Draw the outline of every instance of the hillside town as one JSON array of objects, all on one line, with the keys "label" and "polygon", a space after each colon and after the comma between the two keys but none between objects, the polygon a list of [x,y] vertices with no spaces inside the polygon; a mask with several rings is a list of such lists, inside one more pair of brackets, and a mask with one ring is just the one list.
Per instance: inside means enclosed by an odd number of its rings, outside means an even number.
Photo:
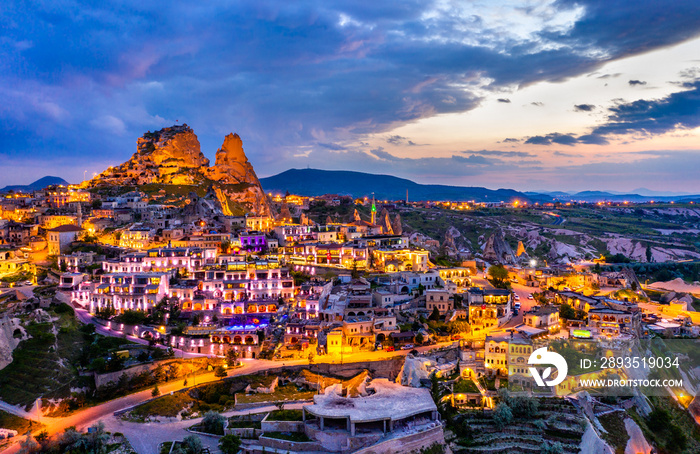
[{"label": "hillside town", "polygon": [[[179,452],[189,435],[182,423],[191,420],[189,432],[215,434],[198,441],[216,453],[224,436],[245,453],[548,452],[694,452],[698,447],[700,364],[695,349],[700,336],[699,285],[678,278],[655,282],[639,276],[626,256],[544,254],[498,227],[482,238],[479,249],[459,247],[461,233],[453,227],[436,237],[403,220],[417,212],[451,216],[461,211],[522,209],[524,202],[470,203],[379,201],[371,196],[311,196],[265,193],[245,155],[239,135],[227,136],[211,168],[186,124],[143,135],[132,159],[78,185],[56,185],[30,192],[7,192],[0,201],[0,323],[0,396],[2,400],[0,426],[14,418],[36,423],[37,430],[0,428],[0,447],[14,453],[23,435],[38,446],[68,426],[62,423],[85,413],[77,429],[108,430],[126,452]],[[662,354],[657,344],[645,351],[638,345],[658,340],[687,342],[668,355],[684,360],[662,377],[679,381],[650,397],[637,388],[618,394],[586,385],[591,378],[644,379],[659,373],[618,362],[602,366],[605,358],[625,358],[631,351]],[[568,372],[556,386],[538,386],[552,364],[530,362],[531,354],[543,348],[558,352],[569,361]],[[40,327],[57,345],[49,351],[58,357],[32,363],[25,358],[29,344],[41,342]],[[23,384],[24,374],[54,375],[69,383]],[[124,396],[124,407],[88,416],[105,406],[109,396]],[[146,422],[154,426],[152,440],[144,440],[133,427]],[[156,403],[166,399],[176,410],[159,414]],[[562,206],[538,204],[531,209],[548,214]],[[655,430],[663,415],[674,418],[666,431]],[[216,385],[217,402],[208,400]],[[82,353],[70,353],[71,346],[80,346]],[[648,247],[649,264],[655,251]]]}]

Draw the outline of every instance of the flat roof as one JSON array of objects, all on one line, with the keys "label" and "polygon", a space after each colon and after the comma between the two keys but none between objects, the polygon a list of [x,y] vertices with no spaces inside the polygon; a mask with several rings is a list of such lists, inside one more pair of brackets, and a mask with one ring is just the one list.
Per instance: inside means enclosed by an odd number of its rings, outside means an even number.
[{"label": "flat roof", "polygon": [[438,411],[429,390],[425,388],[415,388],[403,386],[385,379],[373,379],[365,388],[376,392],[368,396],[354,397],[343,397],[338,394],[339,389],[337,385],[326,388],[324,394],[314,396],[314,404],[305,407],[306,411],[316,416],[331,418],[348,418],[353,422],[368,422],[384,420],[399,420],[422,413]]}]

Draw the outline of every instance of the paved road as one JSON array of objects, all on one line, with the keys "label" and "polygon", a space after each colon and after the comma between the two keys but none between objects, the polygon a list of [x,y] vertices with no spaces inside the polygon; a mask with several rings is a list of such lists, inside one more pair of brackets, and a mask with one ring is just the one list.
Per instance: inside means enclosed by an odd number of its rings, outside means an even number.
[{"label": "paved road", "polygon": [[[201,418],[179,421],[174,419],[171,421],[142,423],[128,422],[113,416],[108,416],[102,419],[107,431],[123,433],[137,452],[141,454],[157,453],[158,444],[168,441],[179,441],[191,434],[186,429],[200,422]],[[229,416],[268,412],[278,409],[273,405],[245,410],[224,412],[223,415]],[[218,437],[200,436],[204,446],[210,448],[212,454],[220,452],[218,448]],[[285,405],[285,409],[300,409],[304,404],[297,403]]]},{"label": "paved road", "polygon": [[[86,324],[90,323],[94,325],[97,333],[105,336],[116,337],[122,337],[132,342],[144,345],[149,345],[149,340],[144,339],[122,333],[112,329],[108,328],[97,322],[94,316],[90,315],[88,311],[80,307],[74,307],[76,316],[81,323]],[[176,358],[187,358],[204,357],[209,356],[206,354],[194,353],[186,352],[178,349],[174,349]],[[156,348],[166,349],[169,347],[159,344],[155,344]]]},{"label": "paved road", "polygon": [[[538,291],[538,288],[530,287],[517,283],[513,283],[511,284],[513,292],[519,296],[519,301],[521,305],[518,315],[514,317],[506,324],[501,328],[511,328],[523,323],[523,313],[531,309],[537,305],[536,301],[528,299],[528,295]],[[484,287],[490,285],[487,280],[479,276],[472,277],[472,284]]]}]

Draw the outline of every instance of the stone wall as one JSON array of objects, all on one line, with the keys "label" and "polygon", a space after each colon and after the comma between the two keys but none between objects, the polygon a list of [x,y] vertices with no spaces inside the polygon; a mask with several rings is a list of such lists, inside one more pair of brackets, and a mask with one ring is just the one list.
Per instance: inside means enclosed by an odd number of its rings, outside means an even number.
[{"label": "stone wall", "polygon": [[271,414],[268,414],[261,422],[261,428],[263,432],[295,432],[304,433],[304,423],[301,421],[275,421],[269,420]]},{"label": "stone wall", "polygon": [[253,428],[228,428],[224,430],[226,435],[235,435],[241,438],[245,439],[249,439],[258,438],[263,432],[262,430]]},{"label": "stone wall", "polygon": [[297,451],[316,451],[323,452],[324,450],[318,442],[295,442],[262,436],[259,439],[259,443],[264,447],[279,450],[283,452],[288,451],[294,452]]},{"label": "stone wall", "polygon": [[[169,359],[143,364],[136,365],[123,370],[112,372],[94,375],[96,389],[111,383],[117,383],[122,374],[126,374],[129,377],[133,377],[145,372],[150,372],[157,368],[160,364],[166,367],[173,363],[177,363],[180,369],[178,376],[180,378],[186,374],[191,374],[194,366],[191,361],[184,362],[179,359],[173,359]],[[204,360],[194,359],[195,363],[200,362],[204,363]],[[196,369],[200,369],[204,365],[202,364]]]},{"label": "stone wall", "polygon": [[398,438],[393,438],[353,452],[353,454],[384,454],[407,453],[418,452],[422,449],[426,448],[436,443],[444,445],[445,443],[442,425],[428,430]]}]

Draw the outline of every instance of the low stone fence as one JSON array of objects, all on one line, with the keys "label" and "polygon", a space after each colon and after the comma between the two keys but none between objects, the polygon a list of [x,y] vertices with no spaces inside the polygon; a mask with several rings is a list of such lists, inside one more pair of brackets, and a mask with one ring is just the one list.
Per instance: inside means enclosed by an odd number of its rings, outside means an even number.
[{"label": "low stone fence", "polygon": [[242,410],[253,409],[263,407],[267,407],[271,405],[275,405],[279,403],[283,403],[284,405],[300,403],[306,403],[313,402],[313,400],[305,399],[306,400],[283,401],[269,401],[259,402],[245,403],[241,403],[235,402],[235,410]]},{"label": "low stone fence", "polygon": [[295,432],[304,433],[304,421],[279,421],[269,420],[271,413],[269,413],[261,422],[261,428],[263,432]]},{"label": "low stone fence", "polygon": [[224,431],[226,435],[235,435],[241,438],[246,439],[251,439],[258,438],[264,432],[260,429],[252,428],[228,428]]},{"label": "low stone fence", "polygon": [[318,442],[297,442],[261,436],[258,441],[263,447],[286,451],[296,452],[313,451],[318,451],[323,452],[325,451]]}]

